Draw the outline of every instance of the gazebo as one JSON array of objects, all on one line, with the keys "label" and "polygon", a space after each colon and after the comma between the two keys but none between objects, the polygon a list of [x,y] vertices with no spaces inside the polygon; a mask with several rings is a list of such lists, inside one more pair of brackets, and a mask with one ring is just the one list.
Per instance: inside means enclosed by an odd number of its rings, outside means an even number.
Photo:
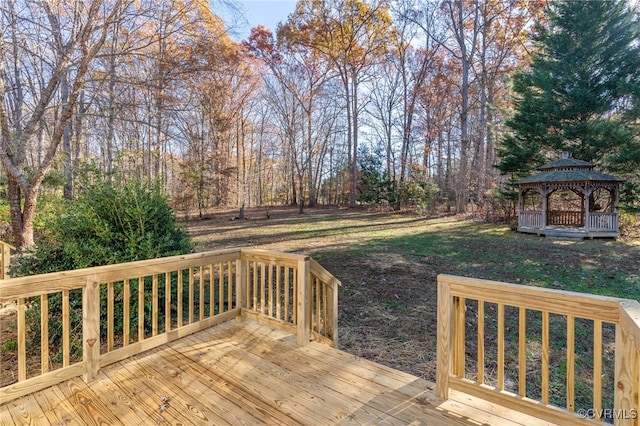
[{"label": "gazebo", "polygon": [[557,237],[590,238],[604,237],[615,238],[619,237],[618,218],[618,204],[621,184],[624,180],[618,177],[595,171],[592,163],[572,158],[571,152],[563,152],[560,159],[539,167],[540,173],[528,177],[518,182],[519,189],[518,232]]}]

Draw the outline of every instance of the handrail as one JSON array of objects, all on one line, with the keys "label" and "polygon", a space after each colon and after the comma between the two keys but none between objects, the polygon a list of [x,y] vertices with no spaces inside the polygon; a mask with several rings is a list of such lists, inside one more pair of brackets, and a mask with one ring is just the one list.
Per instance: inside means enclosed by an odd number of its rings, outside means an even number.
[{"label": "handrail", "polygon": [[[438,334],[436,395],[446,399],[451,388],[552,422],[564,424],[592,424],[596,421],[615,420],[616,424],[637,424],[640,407],[637,396],[640,389],[640,303],[631,300],[446,275],[438,275]],[[590,394],[578,401],[576,367],[592,365]],[[608,368],[602,347],[615,351],[615,364]],[[615,328],[615,341],[607,342],[603,332]],[[580,393],[589,392],[589,387],[581,383]],[[535,365],[536,374],[527,371],[527,365]],[[560,367],[552,370],[552,360],[557,360]],[[533,347],[540,360],[531,359]],[[585,345],[592,348],[585,351],[577,351],[577,345],[584,349]],[[560,389],[564,395],[557,396]]]},{"label": "handrail", "polygon": [[[17,363],[16,382],[0,384],[0,404],[7,401],[80,375],[88,382],[94,381],[101,367],[233,318],[249,317],[291,331],[298,336],[298,343],[305,346],[312,339],[335,346],[337,342],[337,292],[338,280],[307,256],[251,249],[229,249],[16,278],[0,282],[0,303],[12,305],[13,314],[2,321],[15,321]],[[27,371],[27,354],[42,361],[38,371]],[[262,284],[263,298],[253,292],[254,284]],[[58,353],[50,353],[53,338],[57,339]],[[0,347],[11,346],[1,342]]]}]

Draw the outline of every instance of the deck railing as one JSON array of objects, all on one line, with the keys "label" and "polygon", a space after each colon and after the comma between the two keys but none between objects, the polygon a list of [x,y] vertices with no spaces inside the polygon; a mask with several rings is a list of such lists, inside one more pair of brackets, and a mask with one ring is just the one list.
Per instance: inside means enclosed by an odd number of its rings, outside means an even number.
[{"label": "deck railing", "polygon": [[640,380],[640,304],[635,301],[445,275],[438,276],[438,341],[436,394],[447,399],[450,388],[560,424],[592,424],[596,421],[613,421],[617,424],[638,424]]},{"label": "deck railing", "polygon": [[1,341],[0,346],[5,359],[14,358],[15,362],[10,379],[0,383],[0,404],[80,375],[89,383],[97,377],[99,368],[233,318],[249,317],[287,329],[297,334],[298,343],[305,346],[312,338],[335,346],[337,342],[337,296],[339,281],[308,256],[248,249],[231,249],[17,278],[0,282],[0,304],[8,305],[1,319],[3,329],[16,329],[15,341]]},{"label": "deck railing", "polygon": [[[243,264],[246,286],[246,308],[245,315],[258,320],[279,326],[297,334],[300,344],[304,344],[311,338],[322,341],[337,347],[337,320],[338,298],[337,289],[341,283],[313,259],[289,255],[286,259],[271,252],[256,250],[243,250]],[[305,287],[297,286],[303,280],[307,281]],[[301,306],[306,306],[306,312],[300,312]]]}]

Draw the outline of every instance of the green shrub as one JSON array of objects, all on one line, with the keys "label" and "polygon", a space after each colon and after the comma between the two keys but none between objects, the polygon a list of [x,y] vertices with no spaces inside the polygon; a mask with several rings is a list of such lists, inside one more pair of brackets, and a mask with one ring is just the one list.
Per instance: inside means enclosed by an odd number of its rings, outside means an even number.
[{"label": "green shrub", "polygon": [[75,269],[183,254],[191,251],[191,244],[188,234],[178,224],[165,196],[158,190],[153,190],[138,184],[116,185],[100,184],[86,191],[76,200],[69,201],[65,210],[60,214],[47,217],[47,237],[39,242],[35,250],[18,259],[15,275],[28,275]]},{"label": "green shrub", "polygon": [[[12,276],[31,275],[148,259],[188,253],[192,248],[188,234],[179,226],[165,196],[159,190],[153,190],[138,184],[116,185],[100,184],[86,190],[77,200],[69,201],[59,215],[47,215],[46,231],[38,242],[37,248],[18,257]],[[71,345],[74,356],[81,356],[82,343],[78,339],[82,325],[82,291],[74,290],[69,295],[69,312],[73,338]],[[53,293],[48,299],[50,345],[55,349],[60,345],[62,336],[62,293]],[[40,297],[30,299],[30,307],[27,313],[27,319],[34,333],[33,343],[39,342]],[[130,310],[134,316],[137,311],[137,286],[133,287]],[[101,326],[103,337],[106,330],[106,312],[101,312]],[[101,305],[106,306],[107,291],[101,291]],[[116,288],[117,297],[121,297],[122,283],[117,283]],[[121,323],[121,309],[116,312],[117,324]],[[145,323],[145,330],[151,328],[150,316]],[[158,297],[164,300],[164,284]],[[145,291],[145,300],[150,301],[152,296]]]}]

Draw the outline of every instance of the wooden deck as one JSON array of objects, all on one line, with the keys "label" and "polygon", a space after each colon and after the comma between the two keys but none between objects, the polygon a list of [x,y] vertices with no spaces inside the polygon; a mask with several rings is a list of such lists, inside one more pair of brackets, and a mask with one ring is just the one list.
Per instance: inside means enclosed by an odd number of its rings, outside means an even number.
[{"label": "wooden deck", "polygon": [[276,424],[299,425],[367,424],[384,425],[495,425],[526,424],[530,426],[548,424],[538,419],[453,391],[448,401],[438,400],[434,394],[434,384],[416,377],[314,342],[305,347],[297,346],[295,335],[246,319],[242,322],[230,321],[110,365],[102,369],[97,380],[89,386],[77,378],[0,405],[0,425],[81,425],[86,424],[135,425],[165,424],[169,425]]}]

